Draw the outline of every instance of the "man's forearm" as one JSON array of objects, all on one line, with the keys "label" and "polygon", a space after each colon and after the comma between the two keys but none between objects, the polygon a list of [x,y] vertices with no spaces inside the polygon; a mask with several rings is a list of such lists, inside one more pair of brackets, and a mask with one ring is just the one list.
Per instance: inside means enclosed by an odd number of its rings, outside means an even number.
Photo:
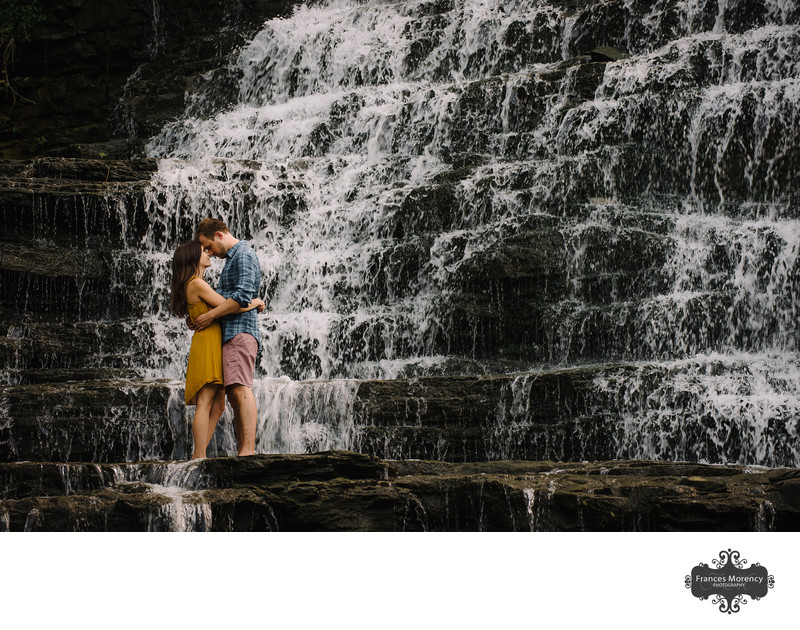
[{"label": "man's forearm", "polygon": [[214,320],[239,311],[240,307],[239,303],[229,297],[224,303],[210,310],[207,314],[211,315]]}]

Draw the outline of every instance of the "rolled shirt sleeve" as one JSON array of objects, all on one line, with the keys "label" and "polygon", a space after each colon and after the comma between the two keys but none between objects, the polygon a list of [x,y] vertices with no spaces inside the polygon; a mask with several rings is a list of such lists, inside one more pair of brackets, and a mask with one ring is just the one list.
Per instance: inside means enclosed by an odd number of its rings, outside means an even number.
[{"label": "rolled shirt sleeve", "polygon": [[233,286],[227,297],[236,301],[242,308],[246,308],[256,295],[260,281],[260,272],[256,256],[249,256],[246,250],[239,254],[233,262],[235,268],[231,270],[233,278],[232,279]]},{"label": "rolled shirt sleeve", "polygon": [[[260,267],[257,256],[252,248],[245,241],[241,241],[228,251],[228,258],[220,276],[218,287],[218,291],[223,297],[235,300],[244,309],[258,295],[261,279]],[[254,336],[260,346],[260,335],[258,329],[256,309],[247,312],[230,314],[219,319],[222,328],[223,344],[231,339],[237,334],[245,332]]]}]

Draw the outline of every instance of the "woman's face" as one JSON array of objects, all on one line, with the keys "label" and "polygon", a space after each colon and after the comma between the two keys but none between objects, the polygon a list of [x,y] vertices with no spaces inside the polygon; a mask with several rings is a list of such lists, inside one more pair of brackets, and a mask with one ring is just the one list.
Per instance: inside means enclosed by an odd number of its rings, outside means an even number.
[{"label": "woman's face", "polygon": [[200,264],[199,262],[200,267],[207,267],[211,264],[209,255],[206,251],[202,251],[201,253]]}]

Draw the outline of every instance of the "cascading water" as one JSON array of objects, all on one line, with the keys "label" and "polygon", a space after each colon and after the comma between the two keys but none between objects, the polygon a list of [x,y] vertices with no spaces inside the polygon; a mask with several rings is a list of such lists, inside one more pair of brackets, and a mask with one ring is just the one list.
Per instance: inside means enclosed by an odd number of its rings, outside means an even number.
[{"label": "cascading water", "polygon": [[[793,176],[800,159],[800,12],[792,0],[610,3],[330,0],[298,6],[290,18],[271,20],[223,72],[237,80],[238,93],[223,91],[232,82],[207,80],[205,92],[188,95],[186,117],[166,126],[146,147],[160,165],[145,193],[148,230],[113,256],[120,286],[116,288],[144,319],[129,325],[139,369],[179,390],[191,336],[166,310],[170,253],[206,215],[220,218],[258,251],[267,310],[260,318],[263,347],[257,366],[260,452],[297,452],[359,446],[352,407],[362,379],[414,378],[431,375],[513,374],[496,407],[498,430],[488,451],[490,458],[516,456],[513,427],[531,427],[525,385],[546,370],[589,366],[597,374],[580,414],[615,416],[611,455],[800,466],[797,314],[800,195]],[[631,56],[603,64],[584,54],[597,45],[613,45]],[[234,442],[228,421],[210,453],[230,452]],[[566,457],[551,443],[547,457]],[[392,455],[409,455],[394,444]]]}]

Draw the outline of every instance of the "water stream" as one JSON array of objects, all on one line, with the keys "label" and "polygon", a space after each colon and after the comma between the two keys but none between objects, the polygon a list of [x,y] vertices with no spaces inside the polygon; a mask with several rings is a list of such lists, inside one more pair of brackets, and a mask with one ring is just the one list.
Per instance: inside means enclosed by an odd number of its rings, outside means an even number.
[{"label": "water stream", "polygon": [[[178,392],[191,339],[181,323],[167,313],[170,253],[206,215],[220,218],[257,250],[267,311],[260,319],[263,348],[257,363],[258,452],[302,452],[358,446],[352,408],[361,381],[434,375],[515,374],[514,408],[498,403],[497,422],[526,424],[525,382],[544,370],[597,366],[592,414],[612,415],[616,456],[735,462],[776,466],[800,464],[797,442],[800,358],[797,333],[800,231],[800,193],[795,176],[800,157],[800,12],[793,0],[661,0],[651,3],[470,0],[324,0],[298,6],[289,18],[271,20],[200,92],[187,94],[187,112],[150,140],[146,154],[161,161],[145,193],[146,233],[123,237],[128,245],[111,256],[118,283],[108,289],[131,305],[128,352],[145,377],[171,379]],[[613,45],[631,57],[598,64],[585,54],[598,45]],[[230,453],[235,444],[227,415],[210,453]],[[498,438],[491,456],[501,458],[515,451]],[[221,266],[216,262],[209,277],[213,285]],[[201,512],[190,518],[205,527]]]}]

